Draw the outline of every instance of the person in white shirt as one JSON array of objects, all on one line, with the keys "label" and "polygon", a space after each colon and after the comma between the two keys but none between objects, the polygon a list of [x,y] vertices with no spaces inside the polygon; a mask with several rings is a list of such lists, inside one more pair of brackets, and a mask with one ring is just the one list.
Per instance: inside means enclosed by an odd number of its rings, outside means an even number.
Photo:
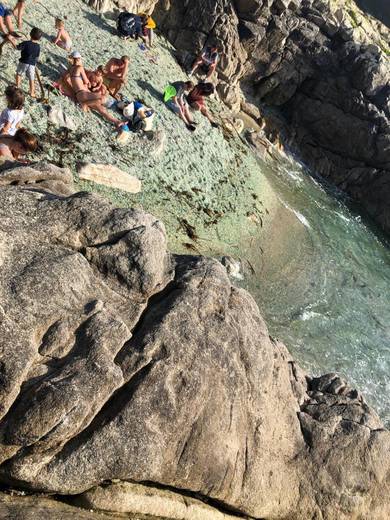
[{"label": "person in white shirt", "polygon": [[24,116],[24,110],[23,108],[25,99],[22,90],[13,86],[8,86],[5,91],[5,95],[7,102],[7,108],[2,111],[0,115],[0,134],[6,134],[14,136],[19,128]]}]

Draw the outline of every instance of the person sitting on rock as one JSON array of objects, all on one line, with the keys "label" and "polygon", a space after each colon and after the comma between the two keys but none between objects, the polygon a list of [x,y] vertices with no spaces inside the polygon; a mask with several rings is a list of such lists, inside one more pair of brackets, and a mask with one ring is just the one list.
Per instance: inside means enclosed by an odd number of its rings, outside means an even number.
[{"label": "person sitting on rock", "polygon": [[211,83],[207,83],[201,82],[191,90],[187,96],[187,101],[191,109],[195,111],[200,111],[210,122],[213,127],[219,127],[218,122],[217,124],[209,113],[206,107],[204,98],[211,96],[215,91],[215,86]]},{"label": "person sitting on rock", "polygon": [[69,34],[66,30],[64,21],[59,18],[55,18],[55,27],[57,30],[57,34],[55,38],[53,38],[53,43],[59,47],[66,50],[66,51],[70,52],[72,48],[72,41]]},{"label": "person sitting on rock", "polygon": [[140,16],[129,12],[124,8],[123,12],[120,13],[117,22],[117,28],[119,36],[126,41],[128,38],[137,39],[142,35],[142,24]]},{"label": "person sitting on rock", "polygon": [[89,70],[85,71],[90,84],[90,88],[89,89],[91,92],[100,93],[102,98],[102,103],[107,103],[108,91],[104,84],[103,67],[99,66],[96,70],[93,71]]},{"label": "person sitting on rock", "polygon": [[196,59],[190,72],[190,78],[200,66],[206,74],[206,79],[210,78],[216,68],[219,58],[218,46],[212,45],[214,46],[209,46],[205,48],[201,55]]},{"label": "person sitting on rock", "polygon": [[58,89],[61,94],[70,98],[76,101],[76,99],[74,95],[70,73],[70,70],[66,70],[60,77],[57,82],[53,82],[53,87],[57,89]]},{"label": "person sitting on rock", "polygon": [[171,84],[165,89],[164,96],[164,101],[168,107],[182,119],[190,131],[195,131],[195,124],[190,112],[188,103],[186,97],[194,88],[195,84],[191,81],[183,82],[185,81],[178,81]]},{"label": "person sitting on rock", "polygon": [[20,156],[23,156],[29,153],[37,151],[38,145],[38,139],[26,129],[22,128],[17,131],[14,136],[10,135],[0,135],[0,156],[8,160],[18,160]]},{"label": "person sitting on rock", "polygon": [[21,123],[24,116],[24,109],[23,109],[25,98],[22,90],[10,85],[5,89],[5,95],[7,102],[7,108],[0,114],[0,133],[2,134],[15,135],[20,126]]},{"label": "person sitting on rock", "polygon": [[154,30],[156,28],[156,24],[154,20],[153,20],[151,16],[144,13],[140,14],[140,15],[142,27],[142,37],[146,45],[150,48],[153,46],[153,42]]},{"label": "person sitting on rock", "polygon": [[80,54],[76,51],[71,54],[72,60],[72,65],[70,71],[70,77],[73,91],[76,99],[84,111],[89,111],[90,109],[97,112],[108,121],[119,127],[123,122],[110,115],[102,101],[102,94],[99,92],[91,92],[90,89],[91,85],[89,81],[82,63]]},{"label": "person sitting on rock", "polygon": [[129,56],[123,56],[120,58],[111,58],[103,68],[104,83],[107,88],[110,95],[116,99],[120,99],[118,95],[122,87],[125,85],[127,78],[130,60]]}]

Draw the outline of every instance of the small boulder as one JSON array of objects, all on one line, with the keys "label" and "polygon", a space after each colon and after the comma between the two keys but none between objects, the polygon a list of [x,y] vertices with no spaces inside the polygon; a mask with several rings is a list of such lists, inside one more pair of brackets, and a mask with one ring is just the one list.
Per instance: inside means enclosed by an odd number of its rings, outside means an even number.
[{"label": "small boulder", "polygon": [[131,193],[139,193],[141,190],[141,181],[137,178],[128,174],[117,167],[113,165],[88,163],[80,166],[78,172],[80,179],[95,182],[112,188],[116,188]]}]

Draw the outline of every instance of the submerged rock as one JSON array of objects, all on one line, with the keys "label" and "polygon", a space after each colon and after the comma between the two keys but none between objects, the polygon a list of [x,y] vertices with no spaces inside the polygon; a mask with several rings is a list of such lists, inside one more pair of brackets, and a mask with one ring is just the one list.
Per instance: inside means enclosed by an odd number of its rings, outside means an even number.
[{"label": "submerged rock", "polygon": [[[360,395],[334,374],[311,380],[295,363],[284,346],[272,339],[253,299],[246,291],[232,287],[224,267],[216,260],[190,256],[171,256],[167,250],[164,226],[157,219],[139,210],[118,209],[95,195],[79,193],[66,197],[29,186],[0,187],[0,257],[2,266],[0,281],[0,480],[4,485],[64,495],[80,494],[109,481],[145,482],[205,501],[218,510],[264,518],[325,518],[331,520],[353,518],[383,519],[389,515],[390,434]],[[123,485],[119,486],[124,500],[114,501],[118,487],[88,492],[83,500],[100,508],[118,510],[117,504],[132,504]]]}]

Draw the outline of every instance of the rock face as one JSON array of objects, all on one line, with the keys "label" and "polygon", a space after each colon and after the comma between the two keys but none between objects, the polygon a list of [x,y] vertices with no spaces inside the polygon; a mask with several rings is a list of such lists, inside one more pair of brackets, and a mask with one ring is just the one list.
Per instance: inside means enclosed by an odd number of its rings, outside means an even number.
[{"label": "rock face", "polygon": [[136,13],[145,12],[149,13],[153,10],[158,0],[84,0],[88,5],[100,12],[105,12],[110,11],[114,9],[118,9],[124,8],[130,12]]},{"label": "rock face", "polygon": [[[217,508],[263,518],[381,519],[390,516],[390,434],[360,395],[334,374],[312,379],[301,371],[282,344],[272,339],[254,301],[248,293],[231,285],[224,267],[213,259],[172,256],[167,252],[164,226],[153,217],[138,210],[116,209],[96,195],[82,193],[66,196],[34,186],[34,168],[19,169],[28,186],[3,185],[0,189],[0,333],[0,482],[30,490],[67,495],[80,494],[100,484],[117,480],[152,484],[209,501]],[[132,500],[116,501],[98,490],[85,494],[85,500],[107,510]],[[39,169],[51,175],[49,165]]]}]

